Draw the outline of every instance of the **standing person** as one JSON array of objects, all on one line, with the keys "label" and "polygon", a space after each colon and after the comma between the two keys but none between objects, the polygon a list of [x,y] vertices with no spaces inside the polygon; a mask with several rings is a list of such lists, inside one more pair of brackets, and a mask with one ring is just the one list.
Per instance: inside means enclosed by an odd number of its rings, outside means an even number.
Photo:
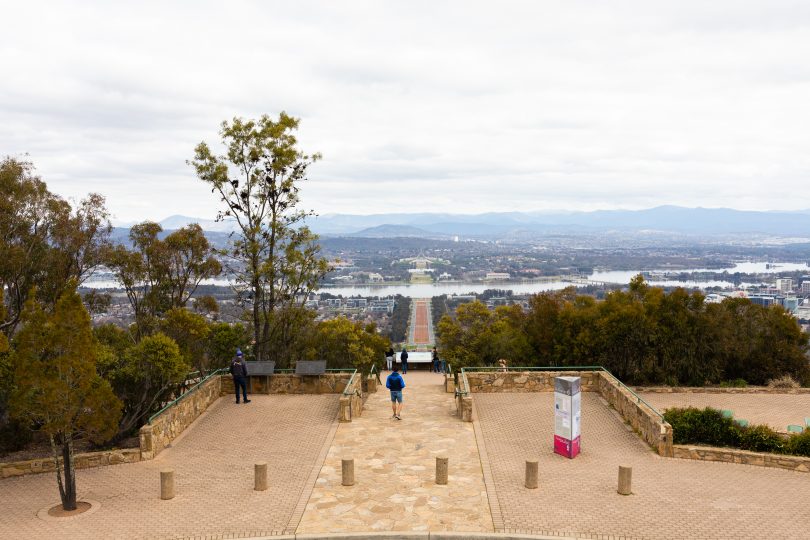
[{"label": "standing person", "polygon": [[432,350],[432,371],[438,373],[439,371],[439,358],[437,350],[435,346],[434,346]]},{"label": "standing person", "polygon": [[386,360],[387,371],[391,371],[395,355],[395,351],[391,345],[388,350],[385,354]]},{"label": "standing person", "polygon": [[386,386],[390,391],[391,400],[392,404],[393,418],[401,421],[401,413],[403,405],[403,396],[402,391],[405,387],[405,381],[399,373],[399,368],[395,364],[393,367],[393,372],[387,377]]},{"label": "standing person", "polygon": [[408,354],[406,347],[403,344],[402,350],[400,354],[400,361],[402,366],[403,374],[407,374],[408,364],[407,366]]},{"label": "standing person", "polygon": [[231,364],[229,370],[232,375],[234,383],[236,402],[238,405],[240,402],[239,392],[241,387],[244,403],[251,403],[247,396],[247,381],[248,373],[246,364],[244,360],[242,350],[237,349],[236,355]]}]

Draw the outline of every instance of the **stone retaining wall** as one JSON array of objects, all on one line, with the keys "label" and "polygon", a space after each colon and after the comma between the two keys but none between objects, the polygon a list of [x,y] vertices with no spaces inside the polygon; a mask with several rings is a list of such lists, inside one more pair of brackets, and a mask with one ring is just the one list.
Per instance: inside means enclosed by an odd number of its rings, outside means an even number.
[{"label": "stone retaining wall", "polygon": [[800,472],[810,472],[810,458],[806,457],[767,453],[762,453],[726,448],[679,445],[673,445],[673,457],[677,458],[732,463],[785,469]]},{"label": "stone retaining wall", "polygon": [[203,383],[193,391],[186,394],[172,407],[162,413],[150,424],[144,425],[139,432],[141,459],[146,460],[154,458],[175,439],[215,401],[221,396],[222,388],[222,377],[214,376]]},{"label": "stone retaining wall", "polygon": [[446,373],[444,382],[445,392],[450,393],[454,393],[456,388],[454,375],[451,373]]},{"label": "stone retaining wall", "polygon": [[[133,463],[141,460],[141,451],[137,448],[130,448],[75,454],[74,459],[75,469],[83,469],[123,463]],[[56,465],[52,457],[14,462],[0,463],[0,478],[4,478],[34,474],[52,472],[56,471]]]},{"label": "stone retaining wall", "polygon": [[[510,372],[488,371],[465,373],[470,393],[507,392],[554,392],[554,378],[561,376],[581,376],[581,391],[598,392],[647,443],[661,456],[672,457],[672,427],[657,414],[654,409],[639,401],[627,388],[623,387],[611,376],[601,371],[542,371]],[[465,421],[472,421],[472,403],[469,395],[457,395],[457,413]]]},{"label": "stone retaining wall", "polygon": [[660,393],[703,393],[726,394],[810,394],[810,388],[781,388],[759,387],[744,387],[740,388],[724,387],[634,387],[635,392]]},{"label": "stone retaining wall", "polygon": [[[352,374],[348,372],[329,372],[318,376],[298,376],[292,373],[281,373],[270,376],[250,376],[248,383],[248,393],[265,394],[319,394],[342,393]],[[234,395],[234,390],[233,378],[229,375],[222,375],[221,395]]]},{"label": "stone retaining wall", "polygon": [[377,380],[378,375],[374,374],[370,374],[363,379],[363,390],[366,394],[371,393],[376,393],[379,384]]},{"label": "stone retaining wall", "polygon": [[504,372],[494,371],[480,372],[465,372],[469,386],[469,391],[473,393],[500,392],[554,392],[554,378],[561,376],[581,376],[582,391],[596,391],[598,372],[544,371],[528,371],[522,372],[516,371]]},{"label": "stone retaining wall", "polygon": [[627,388],[620,385],[608,374],[601,372],[597,372],[599,376],[598,381],[598,390],[600,394],[645,441],[660,455],[666,457],[673,457],[673,437],[671,425],[662,419],[653,408],[638,400]]}]

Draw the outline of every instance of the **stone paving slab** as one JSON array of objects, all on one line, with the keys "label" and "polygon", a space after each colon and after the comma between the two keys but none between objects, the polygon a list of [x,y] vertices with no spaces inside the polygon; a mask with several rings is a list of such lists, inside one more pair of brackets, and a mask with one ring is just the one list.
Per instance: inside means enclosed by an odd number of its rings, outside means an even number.
[{"label": "stone paving slab", "polygon": [[[491,500],[494,515],[502,517],[503,531],[594,538],[646,538],[665,539],[698,538],[727,539],[796,538],[809,537],[810,517],[805,505],[810,496],[810,479],[807,474],[742,465],[693,461],[658,457],[634,434],[596,393],[582,393],[582,454],[571,461],[552,452],[553,424],[553,394],[473,394],[477,417],[476,422],[487,450],[486,467],[490,467],[497,501]],[[616,493],[618,465],[633,466],[633,496],[621,496]],[[530,490],[523,487],[525,459],[538,459],[540,472],[540,489]]]},{"label": "stone paving slab", "polygon": [[[81,515],[61,521],[44,521],[36,517],[37,510],[57,504],[59,499],[55,475],[45,474],[0,480],[0,539],[111,539],[239,538],[281,534],[297,524],[295,510],[301,498],[307,499],[314,479],[311,474],[314,467],[320,468],[319,458],[330,442],[328,438],[337,425],[338,395],[254,395],[250,404],[235,405],[230,397],[221,398],[177,440],[154,460],[78,471],[79,497],[100,501],[101,507],[91,515]],[[168,501],[159,500],[159,470],[174,468],[177,497]],[[258,461],[268,462],[269,489],[264,492],[253,492],[253,464]]]},{"label": "stone paving slab", "polygon": [[[413,372],[405,376],[404,407],[401,422],[393,419],[388,391],[384,387],[369,396],[362,416],[339,427],[300,524],[296,533],[367,531],[494,531],[472,424],[459,422],[455,414],[453,395],[443,392],[443,375]],[[354,457],[356,484],[350,487],[341,486],[341,461],[342,457]],[[449,482],[445,487],[434,483],[436,456],[449,456]]]},{"label": "stone paving slab", "polygon": [[804,426],[806,417],[810,418],[810,394],[755,394],[691,393],[666,393],[644,392],[639,394],[646,401],[662,412],[667,408],[676,407],[686,407],[690,406],[700,408],[710,407],[718,409],[728,409],[734,411],[735,417],[748,420],[752,424],[765,424],[779,431],[785,432],[788,425],[792,424]]}]

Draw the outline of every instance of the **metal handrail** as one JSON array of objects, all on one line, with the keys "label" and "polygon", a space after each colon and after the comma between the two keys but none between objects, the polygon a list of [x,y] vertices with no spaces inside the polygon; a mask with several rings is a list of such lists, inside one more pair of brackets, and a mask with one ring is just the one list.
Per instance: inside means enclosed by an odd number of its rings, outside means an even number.
[{"label": "metal handrail", "polygon": [[228,368],[221,368],[212,372],[193,386],[180,396],[167,404],[157,412],[150,416],[147,423],[151,425],[154,419],[168,409],[175,406],[178,403],[197,390],[200,386],[211,378],[219,375],[228,371]]},{"label": "metal handrail", "polygon": [[665,422],[664,415],[621,381],[613,374],[608,370],[602,366],[551,366],[529,367],[508,367],[504,368],[499,366],[486,366],[484,367],[467,367],[461,368],[463,388],[457,390],[457,394],[466,395],[470,393],[469,386],[466,376],[466,372],[487,371],[520,371],[598,371],[603,372],[610,376],[621,387],[627,390],[636,399],[637,403],[643,403]]},{"label": "metal handrail", "polygon": [[346,385],[346,386],[342,394],[342,395],[347,396],[349,396],[353,394],[349,392],[348,391],[352,384],[356,375],[357,375],[357,369],[354,369],[350,378]]}]

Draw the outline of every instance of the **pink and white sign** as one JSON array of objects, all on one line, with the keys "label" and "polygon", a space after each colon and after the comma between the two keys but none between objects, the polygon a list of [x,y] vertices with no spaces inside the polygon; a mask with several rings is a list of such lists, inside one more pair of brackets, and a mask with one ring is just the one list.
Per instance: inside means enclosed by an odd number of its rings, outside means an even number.
[{"label": "pink and white sign", "polygon": [[581,421],[581,377],[555,377],[555,415],[554,452],[569,458],[573,458],[580,453]]}]

